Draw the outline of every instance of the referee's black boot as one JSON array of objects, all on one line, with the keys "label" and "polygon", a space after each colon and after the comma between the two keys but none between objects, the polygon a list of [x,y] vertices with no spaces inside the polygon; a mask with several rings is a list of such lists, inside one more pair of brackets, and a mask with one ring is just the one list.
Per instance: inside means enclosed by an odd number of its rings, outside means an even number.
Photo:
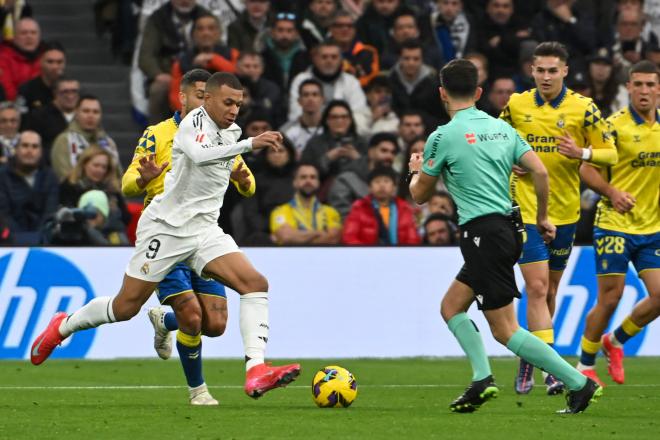
[{"label": "referee's black boot", "polygon": [[499,390],[491,375],[481,380],[472,382],[469,387],[465,390],[463,394],[453,401],[450,405],[450,410],[454,412],[467,413],[474,412],[483,404],[489,400],[497,397]]},{"label": "referee's black boot", "polygon": [[602,396],[603,388],[590,378],[587,378],[587,381],[585,385],[582,389],[568,392],[566,398],[568,407],[557,412],[561,414],[573,414],[583,412],[588,407],[591,402],[596,402],[598,398]]}]

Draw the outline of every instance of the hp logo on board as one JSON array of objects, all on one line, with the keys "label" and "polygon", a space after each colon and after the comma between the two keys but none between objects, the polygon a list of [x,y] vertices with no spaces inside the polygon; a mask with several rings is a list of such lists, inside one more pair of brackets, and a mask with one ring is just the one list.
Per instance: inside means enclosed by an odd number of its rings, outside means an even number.
[{"label": "hp logo on board", "polygon": [[[42,249],[12,249],[0,257],[0,359],[22,359],[27,357],[30,345],[37,332],[42,330],[57,311],[72,312],[94,298],[93,290],[88,280],[73,263],[59,255]],[[89,349],[95,334],[95,329],[90,329],[76,334],[65,341],[61,347],[53,353],[53,358],[83,358]]]}]

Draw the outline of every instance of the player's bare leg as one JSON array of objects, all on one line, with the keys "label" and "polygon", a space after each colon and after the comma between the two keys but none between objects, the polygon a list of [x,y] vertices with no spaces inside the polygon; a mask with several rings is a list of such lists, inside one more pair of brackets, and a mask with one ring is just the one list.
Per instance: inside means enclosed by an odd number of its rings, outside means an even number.
[{"label": "player's bare leg", "polygon": [[462,395],[455,399],[450,405],[450,409],[455,412],[474,412],[490,399],[497,397],[499,390],[493,378],[481,335],[473,321],[469,319],[466,313],[474,299],[474,293],[470,287],[461,281],[454,280],[441,301],[441,315],[456,338],[469,359],[473,372],[471,384]]},{"label": "player's bare leg", "polygon": [[268,283],[265,277],[256,270],[242,252],[233,252],[216,258],[208,263],[204,268],[204,272],[239,293],[241,297],[239,324],[244,345],[246,361],[246,374],[245,393],[254,398],[258,398],[266,392],[274,388],[286,385],[295,379],[300,373],[300,364],[294,364],[278,367],[273,367],[268,364],[264,363],[265,349],[268,339],[269,324],[268,317]]},{"label": "player's bare leg", "polygon": [[43,363],[61,342],[75,332],[86,329],[98,327],[103,324],[128,320],[136,315],[155,289],[158,283],[145,281],[124,275],[124,279],[118,295],[114,297],[96,297],[84,306],[67,317],[64,313],[57,313],[47,327],[35,340],[32,346],[31,357],[31,362],[36,365]]},{"label": "player's bare leg", "polygon": [[226,298],[201,294],[197,296],[201,308],[202,318],[202,334],[209,337],[218,337],[225,333],[228,316],[227,302]]},{"label": "player's bare leg", "polygon": [[589,404],[597,399],[602,393],[602,388],[592,380],[584,376],[577,370],[571,366],[548,345],[524,329],[519,327],[515,314],[513,303],[498,309],[483,311],[489,323],[493,335],[497,341],[504,345],[517,355],[536,366],[560,379],[570,390],[567,397],[568,407],[561,413],[576,413],[584,411]]},{"label": "player's bare leg", "polygon": [[597,302],[587,315],[584,334],[581,343],[581,357],[577,367],[582,373],[596,381],[602,386],[603,383],[596,373],[595,368],[596,357],[601,348],[601,339],[606,328],[620,301],[625,285],[625,275],[605,275],[603,276],[598,276],[598,293]]},{"label": "player's bare leg", "polygon": [[[525,285],[527,296],[527,325],[530,332],[541,338],[545,343],[553,343],[552,320],[548,304],[549,283],[550,273],[547,260],[519,265],[525,281]],[[515,382],[515,389],[518,394],[527,394],[533,389],[534,383],[534,366],[522,359],[521,358]]]}]

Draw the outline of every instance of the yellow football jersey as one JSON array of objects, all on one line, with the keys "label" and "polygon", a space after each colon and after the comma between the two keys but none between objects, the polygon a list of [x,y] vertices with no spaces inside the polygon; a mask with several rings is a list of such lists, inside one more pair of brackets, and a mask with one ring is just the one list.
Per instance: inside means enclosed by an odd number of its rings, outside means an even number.
[{"label": "yellow football jersey", "polygon": [[[122,193],[128,197],[137,197],[146,191],[144,202],[144,207],[148,206],[155,196],[163,192],[165,175],[171,168],[172,144],[181,119],[179,112],[175,112],[174,116],[155,125],[146,128],[138,143],[131,163],[122,178]],[[162,165],[165,161],[169,163],[162,174],[148,183],[145,188],[140,188],[137,184],[137,180],[140,176],[138,171],[140,158],[155,154],[155,164]],[[236,169],[242,162],[244,167],[250,174],[250,187],[248,191],[242,191],[237,182],[232,180],[239,193],[249,198],[256,192],[256,183],[254,177],[240,155],[237,155],[233,168]]]},{"label": "yellow football jersey", "polygon": [[[557,137],[567,133],[573,138],[578,146],[583,148],[594,147],[592,161],[607,164],[616,163],[616,152],[608,124],[592,100],[572,91],[564,86],[560,94],[550,102],[545,102],[536,88],[525,92],[513,94],[500,117],[513,126],[538,155],[548,170],[550,191],[548,213],[550,221],[556,225],[576,223],[580,214],[579,168],[581,161],[568,158],[559,152]],[[530,174],[520,177],[513,175],[511,181],[512,197],[520,204],[524,223],[536,224],[536,195]],[[597,151],[599,149],[610,151]]]},{"label": "yellow football jersey", "polygon": [[272,234],[281,227],[286,224],[297,230],[305,230],[326,231],[341,228],[341,217],[337,210],[330,206],[325,204],[321,204],[317,199],[313,200],[310,208],[303,207],[297,195],[289,202],[278,206],[271,212],[270,219],[270,229]]},{"label": "yellow football jersey", "polygon": [[600,228],[631,234],[650,234],[660,232],[660,112],[656,111],[656,122],[650,125],[630,106],[613,114],[608,120],[612,127],[615,142],[618,152],[619,160],[616,165],[602,169],[603,177],[616,189],[630,193],[636,200],[635,206],[625,214],[620,214],[613,208],[610,200],[604,196],[599,203],[595,223]]}]

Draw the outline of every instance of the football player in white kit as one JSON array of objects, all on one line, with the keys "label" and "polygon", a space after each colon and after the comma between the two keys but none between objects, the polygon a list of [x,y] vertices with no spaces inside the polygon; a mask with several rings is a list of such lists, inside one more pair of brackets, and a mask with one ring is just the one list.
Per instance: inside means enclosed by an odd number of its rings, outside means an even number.
[{"label": "football player in white kit", "polygon": [[245,392],[255,399],[269,390],[290,383],[300,374],[300,364],[275,367],[264,362],[264,354],[268,336],[268,281],[251,264],[230,236],[224,233],[217,222],[229,181],[235,155],[266,148],[281,149],[282,135],[272,131],[238,142],[242,131],[235,123],[243,98],[243,88],[239,80],[232,74],[221,72],[212,75],[206,83],[204,105],[191,112],[182,120],[174,140],[172,151],[172,169],[165,178],[165,189],[145,210],[138,224],[135,252],[128,265],[120,292],[114,297],[97,297],[70,315],[60,312],[53,317],[48,326],[33,342],[30,361],[37,366],[48,358],[57,345],[75,332],[104,324],[128,320],[137,314],[160,282],[178,262],[185,262],[198,274],[216,279],[241,294],[239,323],[245,351],[246,371]]}]

